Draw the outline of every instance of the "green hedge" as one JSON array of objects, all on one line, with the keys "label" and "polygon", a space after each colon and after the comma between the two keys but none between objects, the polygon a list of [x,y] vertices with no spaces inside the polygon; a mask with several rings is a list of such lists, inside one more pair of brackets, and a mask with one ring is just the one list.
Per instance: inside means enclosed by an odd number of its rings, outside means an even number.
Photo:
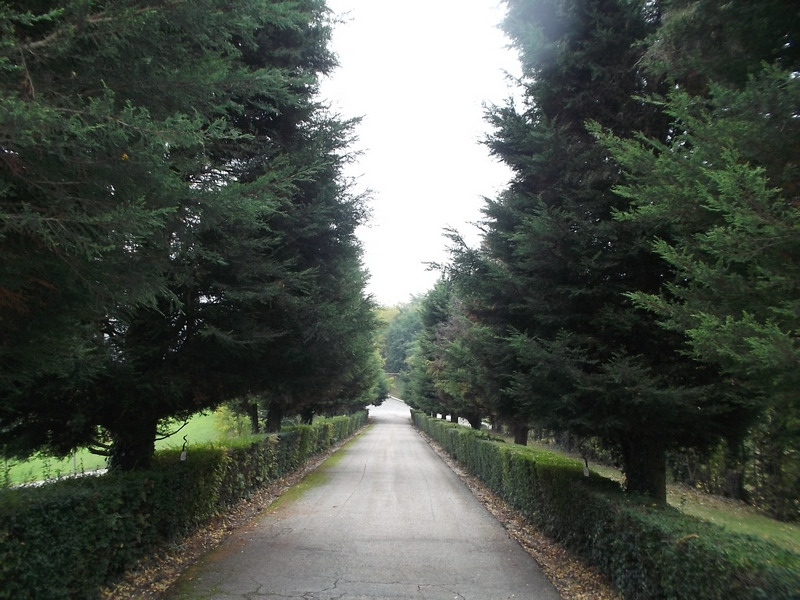
[{"label": "green hedge", "polygon": [[150,471],[65,480],[38,487],[0,490],[0,599],[35,600],[97,598],[101,586],[158,546],[185,534],[254,490],[297,469],[307,458],[352,435],[366,423],[366,411],[352,416],[323,419],[311,426],[301,426],[237,447],[188,447],[188,460],[180,462],[180,452],[172,450],[157,453]]},{"label": "green hedge", "polygon": [[589,478],[584,478],[581,462],[555,454],[498,442],[481,433],[412,411],[413,423],[439,443],[458,461],[553,538],[576,551],[601,570],[627,599],[800,599],[800,556],[756,538],[727,532],[712,524],[683,514],[672,508],[658,507],[623,495],[617,484],[594,474]]}]

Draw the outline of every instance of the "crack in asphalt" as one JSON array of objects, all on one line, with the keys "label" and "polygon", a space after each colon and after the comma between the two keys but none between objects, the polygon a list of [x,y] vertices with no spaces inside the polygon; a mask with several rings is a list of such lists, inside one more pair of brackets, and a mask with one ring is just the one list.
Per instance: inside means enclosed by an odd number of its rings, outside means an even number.
[{"label": "crack in asphalt", "polygon": [[[336,591],[342,581],[342,577],[338,579],[336,579],[331,587],[320,590],[316,592],[311,592],[303,596],[304,599],[309,600],[321,600],[316,594],[324,594],[332,591]],[[344,597],[346,593],[342,592],[341,594],[334,596],[332,595],[328,597],[328,600],[335,600],[340,599]]]},{"label": "crack in asphalt", "polygon": [[[262,589],[263,589],[265,584],[261,583],[252,577],[251,579],[255,585],[256,583],[256,589],[254,593],[255,596],[263,596]],[[245,595],[246,600],[253,600],[249,594]]]},{"label": "crack in asphalt", "polygon": [[[344,507],[353,496],[355,492],[352,492],[339,507],[340,509]],[[362,476],[362,481],[363,479],[363,474]]]},{"label": "crack in asphalt", "polygon": [[417,587],[418,593],[421,595],[423,599],[427,597],[426,590],[444,590],[454,595],[454,600],[466,600],[466,597],[461,594],[460,593],[449,588],[444,585],[438,584],[418,584]]}]

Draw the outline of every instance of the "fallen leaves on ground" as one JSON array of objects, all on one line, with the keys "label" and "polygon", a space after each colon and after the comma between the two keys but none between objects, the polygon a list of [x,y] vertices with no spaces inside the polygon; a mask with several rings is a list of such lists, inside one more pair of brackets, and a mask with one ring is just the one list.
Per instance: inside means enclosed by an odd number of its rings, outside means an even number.
[{"label": "fallen leaves on ground", "polygon": [[509,535],[519,543],[538,564],[564,600],[621,600],[621,596],[599,572],[580,558],[556,543],[496,494],[489,489],[478,479],[467,472],[438,444],[423,432],[419,432],[433,449],[456,474],[480,502],[494,515],[507,531]]}]

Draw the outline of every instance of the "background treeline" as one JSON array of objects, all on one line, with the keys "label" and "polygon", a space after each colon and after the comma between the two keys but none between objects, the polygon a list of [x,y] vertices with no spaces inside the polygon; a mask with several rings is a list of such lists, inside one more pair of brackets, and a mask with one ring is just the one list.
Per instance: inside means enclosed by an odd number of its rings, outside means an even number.
[{"label": "background treeline", "polygon": [[800,7],[795,1],[767,0],[509,0],[503,28],[519,52],[524,74],[517,83],[518,99],[487,109],[493,131],[484,143],[514,172],[506,190],[485,203],[481,244],[470,248],[456,232],[450,232],[451,256],[436,287],[401,312],[386,344],[386,356],[403,372],[405,398],[424,411],[466,418],[477,428],[483,419],[506,424],[522,444],[532,428],[565,435],[613,458],[624,470],[626,489],[665,502],[668,463],[675,477],[736,498],[746,498],[786,521],[800,516],[800,144]]},{"label": "background treeline", "polygon": [[35,452],[63,456],[82,446],[109,453],[111,469],[129,470],[148,467],[157,435],[196,412],[233,400],[253,417],[256,431],[266,415],[269,430],[277,430],[284,415],[352,412],[374,400],[381,370],[374,343],[374,305],[363,293],[366,279],[354,230],[367,218],[364,196],[354,193],[342,174],[355,123],[331,114],[316,98],[318,79],[336,65],[328,46],[331,20],[323,0],[155,0],[23,1],[0,6],[0,449],[5,456],[23,458]]}]

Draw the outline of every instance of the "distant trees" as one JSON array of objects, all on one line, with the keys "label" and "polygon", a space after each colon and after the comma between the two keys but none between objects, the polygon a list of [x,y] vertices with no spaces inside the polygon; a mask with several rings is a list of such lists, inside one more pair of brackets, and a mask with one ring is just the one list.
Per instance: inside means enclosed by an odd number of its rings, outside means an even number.
[{"label": "distant trees", "polygon": [[504,28],[521,55],[523,101],[492,108],[487,116],[494,129],[487,146],[515,173],[506,190],[485,205],[484,236],[479,248],[469,248],[454,232],[451,262],[443,267],[451,292],[450,306],[459,305],[461,325],[451,324],[437,354],[428,353],[427,372],[439,376],[436,389],[471,401],[483,411],[526,431],[532,425],[596,437],[620,456],[628,490],[665,502],[666,452],[683,448],[712,449],[725,442],[731,494],[742,488],[742,448],[761,427],[772,427],[778,443],[772,460],[759,466],[782,473],[772,489],[786,501],[770,503],[776,515],[791,519],[791,504],[798,496],[796,460],[797,356],[797,154],[798,10],[793,2],[714,2],[683,0],[634,2],[619,0],[509,0]]},{"label": "distant trees", "polygon": [[407,370],[407,360],[411,353],[415,338],[422,326],[418,306],[420,301],[415,301],[401,306],[389,322],[386,329],[384,350],[386,363],[385,368],[388,373],[400,373]]},{"label": "distant trees", "polygon": [[68,2],[56,8],[46,3],[8,3],[0,15],[0,114],[0,405],[0,446],[7,455],[24,456],[39,450],[62,455],[81,445],[109,446],[112,468],[129,469],[147,466],[159,425],[234,398],[260,396],[286,411],[342,405],[368,396],[381,371],[374,355],[374,306],[364,295],[365,276],[354,229],[365,219],[364,199],[350,191],[341,175],[354,124],[331,116],[315,100],[317,78],[336,64],[327,46],[329,30],[324,2],[316,0],[178,3],[109,0],[104,2]]},{"label": "distant trees", "polygon": [[457,377],[459,367],[458,360],[451,351],[464,336],[464,328],[469,326],[460,309],[460,301],[454,294],[452,284],[445,280],[439,280],[433,289],[419,299],[417,309],[420,327],[407,360],[408,377],[405,388],[411,405],[432,415],[441,414],[443,419],[450,415],[451,421],[458,422],[459,418],[466,418],[475,428],[480,428],[483,411],[471,400],[469,388],[464,387]]}]

